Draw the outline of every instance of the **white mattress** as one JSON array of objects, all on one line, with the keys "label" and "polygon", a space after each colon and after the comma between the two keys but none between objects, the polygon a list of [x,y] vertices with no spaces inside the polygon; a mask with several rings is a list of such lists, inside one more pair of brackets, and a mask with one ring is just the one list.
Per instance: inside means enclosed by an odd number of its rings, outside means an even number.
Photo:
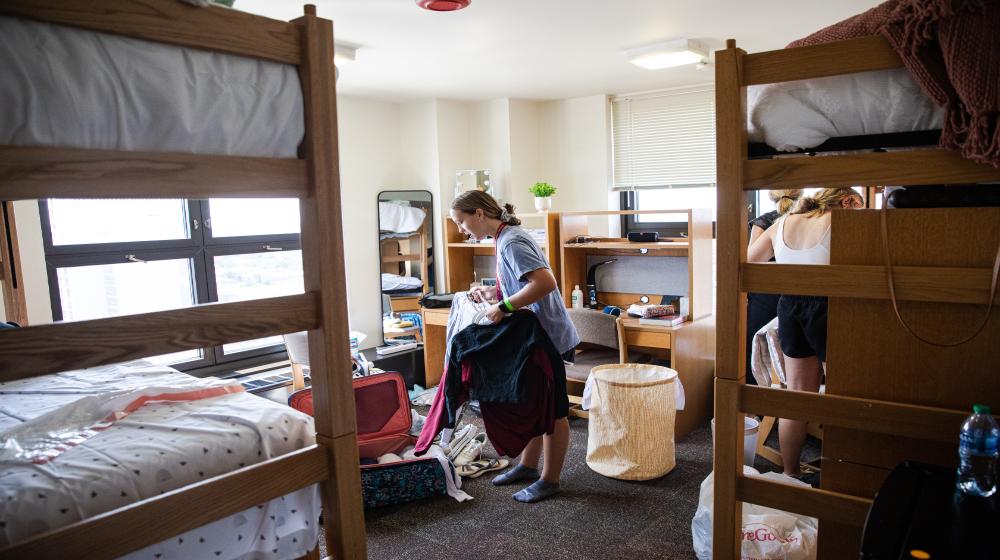
[{"label": "white mattress", "polygon": [[[82,419],[80,425],[90,425],[87,412],[125,391],[152,387],[185,390],[220,387],[167,368],[136,361],[128,364],[61,373],[0,384],[0,528],[0,547],[149,497],[299,449],[314,442],[313,419],[290,408],[241,391],[199,400],[150,402],[42,463],[26,458],[17,447],[27,448],[33,433],[66,433],[67,418]],[[292,558],[301,556],[315,546],[318,536],[317,524],[321,506],[318,490],[314,485],[130,554],[126,558],[215,558],[224,559]]]},{"label": "white mattress", "polygon": [[404,233],[413,232],[419,229],[423,222],[426,216],[426,212],[422,209],[389,202],[380,202],[378,203],[379,219],[379,228],[381,232],[389,232]]},{"label": "white mattress", "polygon": [[0,145],[53,146],[81,148],[281,157],[295,157],[304,129],[301,87],[295,66],[202,51],[9,17],[0,17],[0,140]]},{"label": "white mattress", "polygon": [[422,279],[411,276],[404,276],[388,273],[381,273],[381,287],[382,291],[404,290],[419,290],[423,285]]},{"label": "white mattress", "polygon": [[814,147],[834,137],[941,129],[943,111],[924,95],[905,69],[892,69],[749,87],[748,92],[748,137],[751,142],[763,142],[780,151],[791,151]]}]

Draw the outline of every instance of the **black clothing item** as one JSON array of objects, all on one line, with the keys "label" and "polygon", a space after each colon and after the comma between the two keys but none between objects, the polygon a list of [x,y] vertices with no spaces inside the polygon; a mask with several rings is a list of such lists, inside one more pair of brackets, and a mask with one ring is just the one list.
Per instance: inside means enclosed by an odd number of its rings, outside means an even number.
[{"label": "black clothing item", "polygon": [[785,355],[794,358],[805,358],[816,355],[822,362],[826,362],[827,320],[827,296],[797,296],[781,295],[778,303],[779,339],[782,351]]},{"label": "black clothing item", "polygon": [[752,375],[751,368],[752,342],[757,331],[777,316],[778,303],[780,295],[776,294],[748,293],[747,300],[746,365],[746,384],[757,385],[756,378]]},{"label": "black clothing item", "polygon": [[562,355],[562,359],[566,362],[575,363],[575,349],[571,349]]},{"label": "black clothing item", "polygon": [[755,225],[766,231],[781,215],[776,211],[771,211],[749,221],[750,230]]},{"label": "black clothing item", "polygon": [[[746,347],[746,364],[745,375],[747,384],[756,385],[756,380],[753,376],[751,368],[752,342],[755,333],[777,315],[777,308],[779,295],[773,294],[748,293],[747,320]],[[771,211],[749,221],[749,230],[753,226],[757,226],[766,231],[781,215],[776,211]],[[770,261],[774,262],[773,256]]]},{"label": "black clothing item", "polygon": [[454,293],[447,293],[445,294],[427,294],[420,298],[419,303],[422,307],[429,308],[450,308],[451,306]]},{"label": "black clothing item", "polygon": [[528,391],[528,383],[523,376],[538,373],[529,363],[535,349],[540,349],[548,356],[553,377],[553,390],[555,401],[555,418],[565,417],[568,413],[568,401],[566,387],[566,375],[562,357],[534,313],[527,310],[518,310],[494,325],[470,325],[453,337],[446,381],[446,397],[449,402],[456,402],[462,396],[462,363],[469,358],[473,368],[472,387],[471,394],[482,403],[523,403]]}]

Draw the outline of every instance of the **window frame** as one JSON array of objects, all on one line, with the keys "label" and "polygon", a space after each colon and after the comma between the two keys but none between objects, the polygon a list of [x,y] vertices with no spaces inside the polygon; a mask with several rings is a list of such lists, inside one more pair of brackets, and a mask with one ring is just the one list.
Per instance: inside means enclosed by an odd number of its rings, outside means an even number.
[{"label": "window frame", "polygon": [[[269,252],[265,246],[290,250],[302,250],[299,233],[287,234],[217,237],[211,234],[210,200],[186,200],[189,237],[181,239],[65,245],[53,245],[52,226],[50,219],[48,200],[39,200],[39,210],[53,321],[64,320],[58,278],[58,269],[62,268],[123,263],[123,255],[132,255],[145,261],[180,259],[190,259],[192,264],[195,304],[218,303],[214,258],[218,256]],[[235,370],[288,359],[283,343],[265,347],[225,354],[222,345],[202,348],[202,358],[170,365],[176,369],[200,376],[229,373]]]}]

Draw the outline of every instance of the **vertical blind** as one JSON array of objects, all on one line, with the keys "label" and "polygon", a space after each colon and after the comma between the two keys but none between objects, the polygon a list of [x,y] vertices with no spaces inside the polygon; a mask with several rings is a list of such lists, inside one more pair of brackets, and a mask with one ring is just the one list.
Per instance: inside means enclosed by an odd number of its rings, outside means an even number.
[{"label": "vertical blind", "polygon": [[695,89],[665,92],[640,96],[622,96],[612,98],[613,190],[624,190],[638,188],[669,188],[714,186],[716,181],[714,92],[710,87]]}]

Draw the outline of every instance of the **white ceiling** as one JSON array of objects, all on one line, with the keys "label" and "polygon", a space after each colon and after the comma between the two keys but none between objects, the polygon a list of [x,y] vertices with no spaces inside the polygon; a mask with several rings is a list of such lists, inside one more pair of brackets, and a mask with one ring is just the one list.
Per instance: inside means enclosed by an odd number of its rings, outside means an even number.
[{"label": "white ceiling", "polygon": [[712,65],[700,72],[691,66],[651,71],[627,63],[622,50],[672,38],[695,38],[707,42],[713,49],[722,48],[727,37],[749,53],[779,48],[793,40],[879,4],[880,0],[551,0],[473,0],[469,8],[456,12],[431,12],[418,8],[413,0],[236,0],[234,8],[282,20],[298,18],[306,1],[316,4],[319,16],[333,20],[336,42],[359,45],[356,62],[341,68],[338,92],[396,101],[433,97],[473,100],[505,98],[550,99],[644,91],[713,82]]}]

